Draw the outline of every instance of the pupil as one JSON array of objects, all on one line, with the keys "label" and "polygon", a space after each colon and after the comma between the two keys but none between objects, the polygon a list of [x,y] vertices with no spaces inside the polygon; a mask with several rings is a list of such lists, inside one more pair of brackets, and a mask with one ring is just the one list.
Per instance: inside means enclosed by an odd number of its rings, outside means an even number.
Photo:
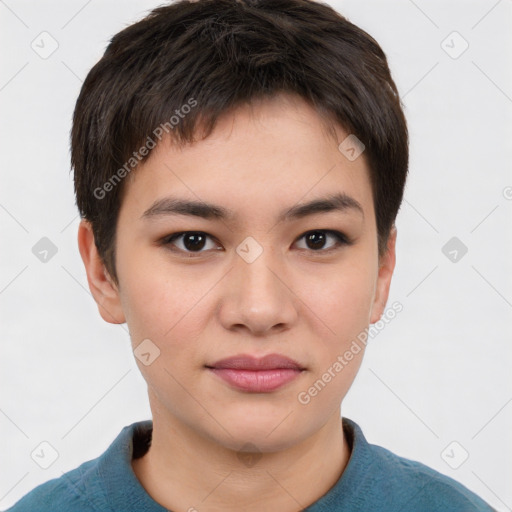
[{"label": "pupil", "polygon": [[322,248],[325,242],[325,233],[319,232],[311,232],[307,237],[307,244],[311,243],[312,247],[310,245],[310,248],[317,249]]},{"label": "pupil", "polygon": [[189,234],[184,236],[184,244],[187,249],[187,250],[202,249],[204,245],[205,239],[205,237],[201,234]]}]

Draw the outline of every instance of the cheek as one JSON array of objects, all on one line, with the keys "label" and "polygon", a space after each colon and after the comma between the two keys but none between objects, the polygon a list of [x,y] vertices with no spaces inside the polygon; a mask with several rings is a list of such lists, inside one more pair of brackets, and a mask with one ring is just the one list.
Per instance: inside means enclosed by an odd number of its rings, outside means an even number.
[{"label": "cheek", "polygon": [[321,278],[317,275],[313,278],[309,278],[302,295],[305,303],[313,311],[323,327],[320,332],[325,332],[330,343],[335,348],[340,348],[368,326],[375,289],[376,272],[370,265],[355,261],[339,267],[338,270],[328,269],[328,275]]},{"label": "cheek", "polygon": [[[205,314],[204,307],[200,300],[207,288],[196,283],[194,287],[182,276],[176,275],[144,262],[142,257],[139,262],[133,259],[133,272],[127,272],[124,276],[122,300],[137,366],[152,392],[158,395],[158,402],[165,403],[169,409],[186,407],[186,400],[180,382],[187,380],[186,388],[189,392],[194,393],[195,389],[194,379],[185,378],[185,372],[195,372],[198,367],[198,359],[197,350],[191,350],[204,326],[201,320]],[[157,353],[156,357],[147,364],[144,358],[138,357],[139,347],[144,347],[144,352]],[[174,397],[171,404],[168,397]],[[130,270],[127,265],[124,270]]]},{"label": "cheek", "polygon": [[176,321],[184,315],[188,304],[194,297],[194,293],[179,274],[171,273],[169,266],[165,266],[163,258],[155,258],[155,249],[139,250],[134,247],[123,247],[121,241],[119,253],[123,255],[118,264],[118,272],[121,283],[121,302],[131,332],[144,337],[154,336],[160,338],[172,327]]},{"label": "cheek", "polygon": [[[172,270],[169,265],[140,254],[125,261],[120,278],[122,285],[121,301],[129,329],[133,350],[144,340],[149,339],[159,348],[160,355],[157,366],[164,364],[169,371],[180,373],[181,368],[192,368],[197,366],[201,356],[198,352],[200,348],[196,343],[204,332],[212,310],[209,292],[219,279],[214,275],[197,276],[197,269],[191,268],[189,272],[184,271],[178,272]],[[149,369],[137,362],[142,373],[149,376]]]},{"label": "cheek", "polygon": [[312,417],[325,418],[327,414],[336,412],[354,380],[362,362],[365,346],[358,338],[368,326],[374,287],[373,274],[368,266],[350,265],[350,271],[346,269],[333,276],[330,280],[323,280],[322,286],[311,286],[305,302],[316,313],[308,315],[316,325],[310,327],[317,333],[326,333],[325,335],[315,336],[313,342],[317,348],[312,362],[311,373],[297,397],[297,401]]}]

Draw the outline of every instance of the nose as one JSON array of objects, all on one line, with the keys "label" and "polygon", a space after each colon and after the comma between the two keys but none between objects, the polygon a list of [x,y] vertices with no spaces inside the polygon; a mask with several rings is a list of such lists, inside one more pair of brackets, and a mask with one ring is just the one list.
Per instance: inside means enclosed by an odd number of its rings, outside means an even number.
[{"label": "nose", "polygon": [[272,250],[264,249],[260,255],[253,261],[245,259],[237,254],[234,259],[234,266],[226,277],[225,287],[219,310],[220,320],[225,328],[232,331],[247,331],[254,335],[265,335],[287,330],[295,323],[298,317],[297,308],[298,299],[293,290],[293,285],[290,281],[290,273],[286,272],[285,263],[274,256]]}]

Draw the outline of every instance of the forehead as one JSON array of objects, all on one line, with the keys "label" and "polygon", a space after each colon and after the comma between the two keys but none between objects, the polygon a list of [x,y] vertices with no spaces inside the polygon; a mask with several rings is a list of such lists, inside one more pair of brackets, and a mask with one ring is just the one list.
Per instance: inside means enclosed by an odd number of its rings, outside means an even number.
[{"label": "forehead", "polygon": [[138,207],[139,217],[158,201],[170,196],[222,205],[232,213],[258,211],[262,215],[270,211],[283,213],[283,205],[295,205],[311,199],[342,194],[360,204],[363,210],[371,209],[371,188],[368,170],[364,154],[351,161],[338,147],[349,135],[340,125],[332,124],[301,98],[293,95],[281,95],[268,99],[254,101],[229,112],[219,118],[213,131],[207,138],[179,147],[169,137],[158,144],[145,162],[137,167],[126,186],[122,208]]}]

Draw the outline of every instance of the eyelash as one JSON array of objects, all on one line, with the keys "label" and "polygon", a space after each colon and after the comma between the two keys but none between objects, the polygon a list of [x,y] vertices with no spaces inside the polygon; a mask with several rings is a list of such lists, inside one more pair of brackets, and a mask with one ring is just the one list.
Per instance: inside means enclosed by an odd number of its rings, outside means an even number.
[{"label": "eyelash", "polygon": [[[343,233],[335,230],[321,229],[307,231],[295,240],[298,241],[310,234],[315,233],[322,233],[334,236],[337,240],[337,245],[326,249],[320,249],[316,250],[310,249],[300,249],[316,254],[329,253],[334,250],[341,248],[341,246],[348,246],[354,243]],[[212,240],[216,239],[203,231],[184,231],[182,232],[177,232],[166,236],[160,240],[160,244],[164,246],[171,246],[174,241],[186,235],[192,234],[203,235]],[[169,247],[170,250],[187,254],[190,257],[197,257],[196,256],[208,251],[199,250],[201,251],[191,251]]]}]

